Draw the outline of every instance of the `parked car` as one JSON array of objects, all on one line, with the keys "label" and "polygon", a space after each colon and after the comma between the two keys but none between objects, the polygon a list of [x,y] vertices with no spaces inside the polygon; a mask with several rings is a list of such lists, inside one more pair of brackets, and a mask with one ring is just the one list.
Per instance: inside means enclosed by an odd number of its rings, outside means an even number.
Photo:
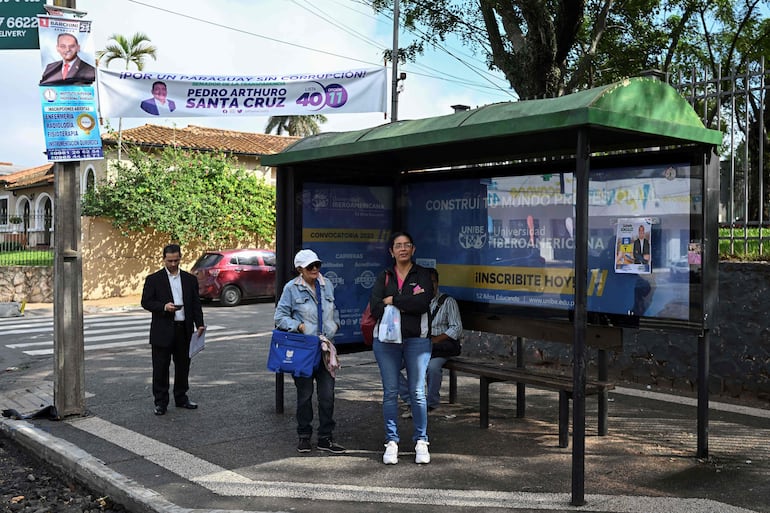
[{"label": "parked car", "polygon": [[219,299],[225,306],[237,306],[243,299],[262,298],[275,298],[275,253],[269,250],[261,249],[228,249],[219,251],[209,251],[200,256],[190,271],[197,277],[199,286],[199,296],[204,300]]},{"label": "parked car", "polygon": [[690,265],[688,261],[688,257],[685,256],[671,262],[669,266],[670,271],[672,279],[678,279],[685,280],[689,276],[690,270]]}]

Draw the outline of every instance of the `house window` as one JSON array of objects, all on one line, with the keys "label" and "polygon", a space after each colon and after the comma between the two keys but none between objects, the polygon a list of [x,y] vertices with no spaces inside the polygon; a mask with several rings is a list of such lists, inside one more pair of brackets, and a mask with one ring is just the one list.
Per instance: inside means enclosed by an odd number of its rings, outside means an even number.
[{"label": "house window", "polygon": [[95,187],[95,173],[93,168],[89,167],[85,172],[84,183],[84,192],[93,191]]},{"label": "house window", "polygon": [[8,199],[3,197],[0,201],[0,224],[8,224]]}]

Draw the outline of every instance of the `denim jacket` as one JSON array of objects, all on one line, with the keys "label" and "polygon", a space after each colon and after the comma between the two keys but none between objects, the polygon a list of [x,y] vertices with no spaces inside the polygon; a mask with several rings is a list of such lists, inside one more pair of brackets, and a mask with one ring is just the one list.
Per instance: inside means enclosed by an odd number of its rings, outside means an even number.
[{"label": "denim jacket", "polygon": [[[275,311],[274,319],[276,328],[286,331],[298,332],[298,326],[304,322],[306,335],[317,335],[318,319],[317,303],[309,285],[299,276],[285,284]],[[318,282],[321,290],[323,323],[323,335],[330,339],[334,338],[340,323],[339,313],[335,306],[334,299],[334,288],[332,283],[319,274]]]}]

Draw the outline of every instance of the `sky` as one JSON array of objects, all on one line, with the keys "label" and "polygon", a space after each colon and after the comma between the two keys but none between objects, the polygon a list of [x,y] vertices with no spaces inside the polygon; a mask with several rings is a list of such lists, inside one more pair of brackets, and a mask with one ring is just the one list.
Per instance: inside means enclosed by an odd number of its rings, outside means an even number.
[{"label": "sky", "polygon": [[[383,66],[383,51],[393,46],[393,17],[375,14],[365,0],[151,0],[77,0],[77,9],[88,12],[84,19],[93,21],[94,50],[103,49],[113,33],[129,37],[137,32],[145,33],[157,49],[157,60],[147,59],[144,68],[148,72],[247,75],[269,73],[329,71]],[[439,48],[428,52],[414,63],[399,64],[398,71],[408,73],[398,100],[397,118],[401,120],[422,118],[453,113],[451,105],[467,105],[473,108],[492,103],[516,100],[502,74],[489,72],[482,56],[475,55],[458,41],[450,39]],[[5,129],[0,141],[0,162],[9,162],[17,166],[33,167],[47,163],[38,88],[42,68],[39,50],[0,50],[0,92],[4,96],[2,118]],[[217,118],[197,117],[168,119],[122,118],[123,129],[150,123],[178,127],[193,125],[263,133],[268,117]],[[331,114],[321,128],[323,132],[356,130],[391,122],[389,111],[386,118],[383,113]],[[403,47],[419,35],[399,30],[399,44]],[[391,70],[388,66],[388,112],[391,107]],[[117,60],[110,64],[110,69],[121,70],[126,64]],[[104,119],[113,129],[117,129],[119,119]]]}]

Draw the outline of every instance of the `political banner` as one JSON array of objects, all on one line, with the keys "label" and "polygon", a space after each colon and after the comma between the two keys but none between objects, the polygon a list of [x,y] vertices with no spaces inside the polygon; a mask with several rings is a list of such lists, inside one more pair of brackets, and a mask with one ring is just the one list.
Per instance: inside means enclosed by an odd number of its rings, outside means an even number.
[{"label": "political banner", "polygon": [[98,70],[100,108],[103,117],[191,117],[214,116],[221,117],[305,115],[343,113],[385,112],[387,101],[387,79],[386,68],[377,68],[308,73],[262,74],[239,76],[215,74]]},{"label": "political banner", "polygon": [[92,22],[87,20],[46,16],[38,16],[39,30],[38,28],[42,71],[40,85],[57,85],[90,84],[94,82],[96,77],[94,43],[92,36]]}]

